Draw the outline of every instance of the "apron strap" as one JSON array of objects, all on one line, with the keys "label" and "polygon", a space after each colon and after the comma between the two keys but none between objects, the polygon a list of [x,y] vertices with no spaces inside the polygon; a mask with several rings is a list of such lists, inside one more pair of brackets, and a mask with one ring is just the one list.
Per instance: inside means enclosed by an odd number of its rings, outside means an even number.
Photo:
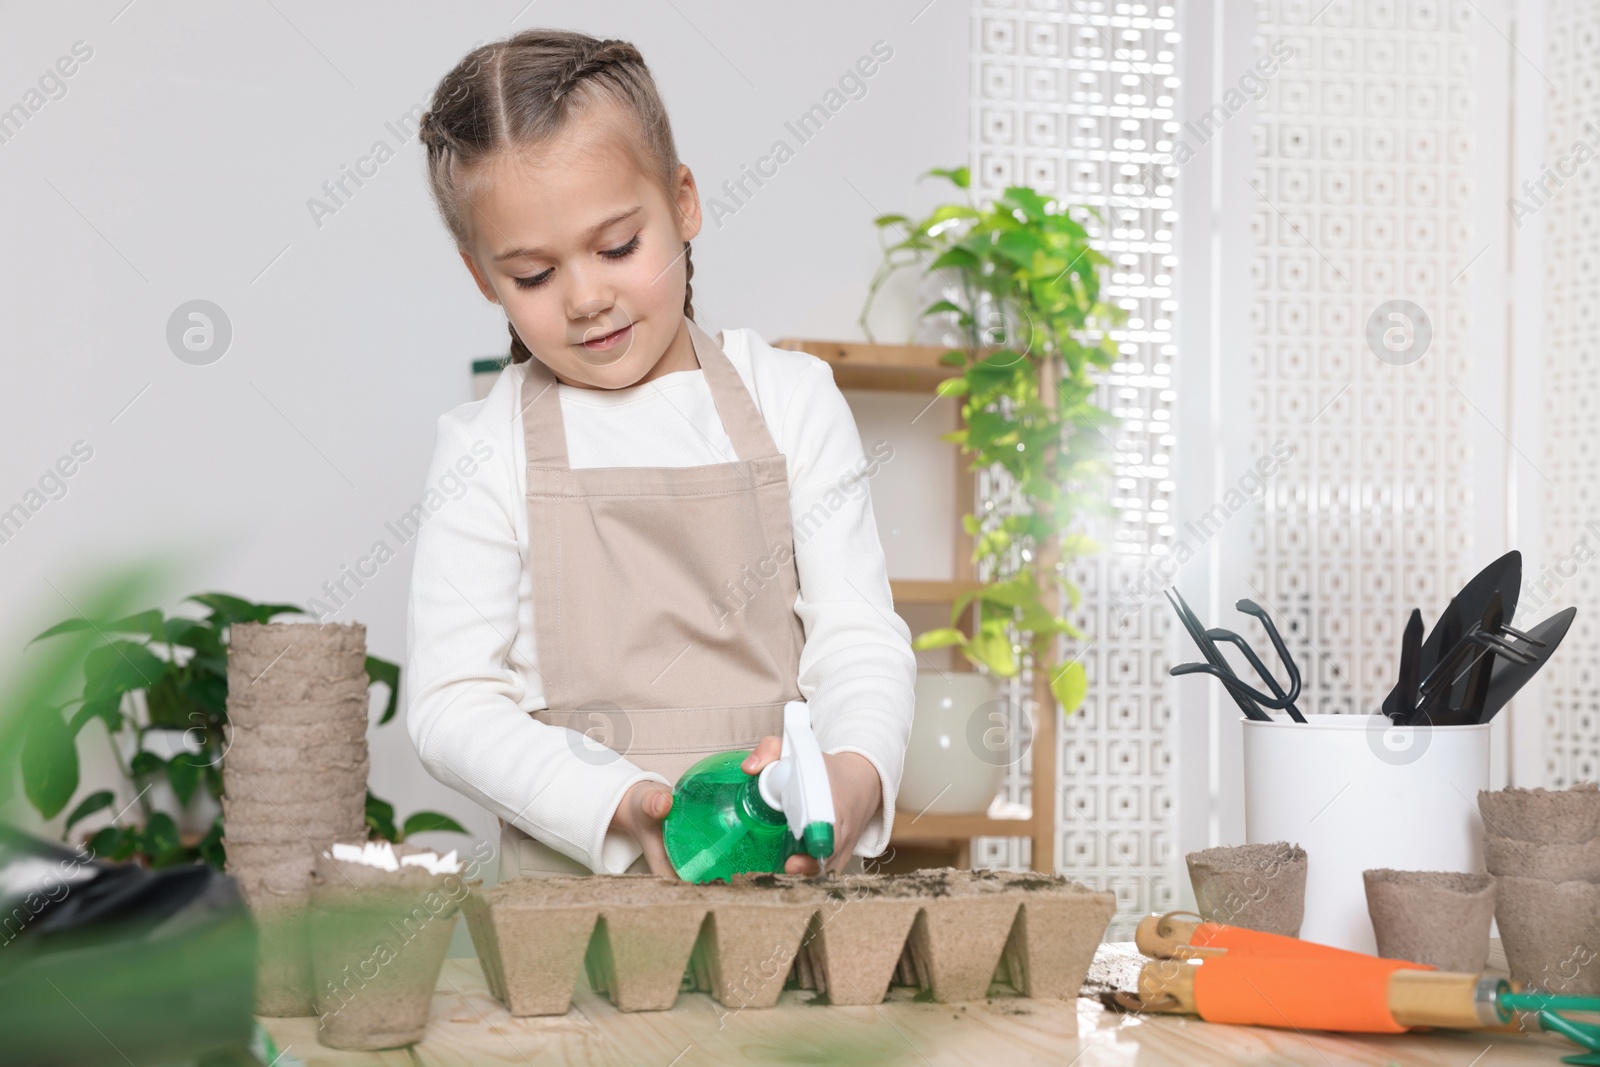
[{"label": "apron strap", "polygon": [[719,416],[737,456],[742,461],[779,455],[779,451],[754,399],[730,359],[712,337],[692,319],[686,319]]},{"label": "apron strap", "polygon": [[[774,456],[780,454],[765,421],[742,378],[719,344],[692,319],[685,318],[694,349],[725,431],[740,461]],[[556,377],[536,356],[527,360],[522,405],[527,466],[532,467],[570,469],[570,463]]]}]

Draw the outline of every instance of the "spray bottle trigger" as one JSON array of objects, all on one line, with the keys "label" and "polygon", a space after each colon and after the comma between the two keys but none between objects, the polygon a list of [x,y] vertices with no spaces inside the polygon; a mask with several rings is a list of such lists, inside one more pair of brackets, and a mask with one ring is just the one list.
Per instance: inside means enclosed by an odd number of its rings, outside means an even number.
[{"label": "spray bottle trigger", "polygon": [[773,808],[782,811],[795,841],[803,851],[821,861],[832,855],[834,811],[826,764],[810,722],[809,707],[805,701],[789,701],[784,710],[784,735],[780,759],[765,767],[759,774],[758,786],[762,799]]}]

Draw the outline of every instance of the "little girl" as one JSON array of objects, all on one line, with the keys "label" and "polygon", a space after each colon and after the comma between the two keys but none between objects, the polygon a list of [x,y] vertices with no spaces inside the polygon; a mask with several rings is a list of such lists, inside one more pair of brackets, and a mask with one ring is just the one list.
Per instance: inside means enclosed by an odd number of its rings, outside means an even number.
[{"label": "little girl", "polygon": [[[912,715],[915,666],[908,627],[895,612],[863,473],[867,467],[856,424],[826,362],[808,354],[774,349],[748,328],[708,334],[693,319],[689,243],[702,225],[695,177],[678,159],[666,110],[640,53],[629,43],[535,29],[474,49],[439,84],[421,124],[433,197],[482,295],[506,310],[512,355],[487,397],[441,415],[427,484],[447,475],[466,488],[431,516],[418,533],[407,625],[408,731],[431,774],[490,809],[501,819],[501,876],[639,872],[673,875],[661,836],[678,776],[709,753],[753,749],[742,769],[753,774],[780,755],[783,704],[805,698],[828,766],[837,818],[828,872],[852,870],[887,848]],[[800,854],[787,860],[789,873],[818,874],[818,861]]]}]

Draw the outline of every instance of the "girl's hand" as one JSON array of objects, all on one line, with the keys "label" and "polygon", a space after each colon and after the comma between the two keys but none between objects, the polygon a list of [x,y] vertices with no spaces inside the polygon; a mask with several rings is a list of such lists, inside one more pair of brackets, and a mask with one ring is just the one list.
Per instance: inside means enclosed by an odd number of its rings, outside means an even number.
[{"label": "girl's hand", "polygon": [[[826,864],[829,872],[840,872],[850,860],[862,830],[882,805],[882,784],[877,771],[871,762],[857,752],[824,753],[835,810],[834,839],[835,851]],[[770,735],[763,738],[741,765],[742,770],[753,775],[781,757],[782,737]],[[819,874],[819,862],[809,855],[799,854],[787,858],[784,873],[806,875]]]},{"label": "girl's hand", "polygon": [[645,780],[636,783],[628,789],[613,815],[610,828],[631,835],[641,848],[652,874],[678,877],[666,852],[663,837],[662,822],[670,810],[673,802],[672,790],[658,782]]}]

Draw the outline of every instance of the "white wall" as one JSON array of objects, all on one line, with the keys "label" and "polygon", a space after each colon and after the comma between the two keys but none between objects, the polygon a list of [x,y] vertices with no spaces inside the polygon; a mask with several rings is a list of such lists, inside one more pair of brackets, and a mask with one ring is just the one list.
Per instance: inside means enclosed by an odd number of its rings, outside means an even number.
[{"label": "white wall", "polygon": [[[751,326],[766,337],[859,338],[856,318],[879,255],[874,215],[925,210],[944,196],[939,182],[915,183],[924,170],[967,162],[968,8],[961,3],[824,3],[764,8],[726,2],[466,3],[218,4],[111,0],[90,5],[8,4],[0,14],[0,110],[17,103],[75,47],[92,53],[0,148],[0,303],[6,387],[0,398],[0,510],[12,506],[80,439],[93,455],[0,551],[0,663],[48,624],[71,615],[88,567],[159,551],[181,566],[155,605],[172,612],[187,594],[214,590],[303,605],[382,537],[399,550],[334,618],[365,622],[372,654],[401,661],[411,553],[383,525],[419,500],[437,414],[470,398],[469,362],[506,351],[504,317],[477,293],[438,220],[426,187],[413,126],[437,80],[475,43],[541,24],[630,39],[646,56],[670,110],[679,149],[707,200],[788,133],[784,122],[812,107],[881,38],[895,54],[754,198],[695,239],[695,305],[704,326]],[[373,787],[401,810],[443,809],[487,833],[494,820],[422,771],[400,722],[373,731]],[[173,309],[197,297],[220,305],[234,330],[227,354],[206,367],[180,362],[166,344]],[[381,140],[397,152],[331,216],[315,223],[306,202]],[[911,325],[891,295],[873,316],[882,340],[904,340]],[[861,419],[864,441],[890,435],[891,405]],[[84,737],[90,775],[104,735]],[[915,523],[895,537],[917,559]],[[885,483],[912,476],[909,464],[883,473]]]}]

